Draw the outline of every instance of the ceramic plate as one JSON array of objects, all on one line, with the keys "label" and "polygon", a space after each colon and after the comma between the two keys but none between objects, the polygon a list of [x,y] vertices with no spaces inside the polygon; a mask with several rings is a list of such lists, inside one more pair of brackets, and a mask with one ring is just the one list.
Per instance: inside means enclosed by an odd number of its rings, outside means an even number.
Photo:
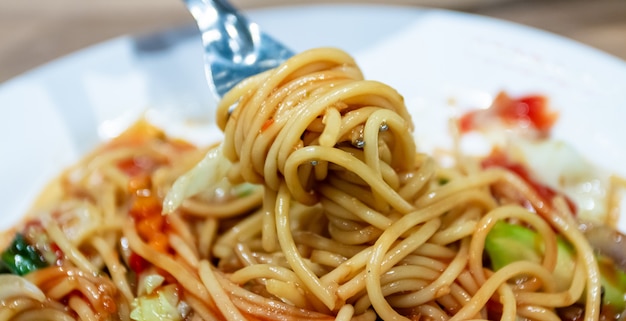
[{"label": "ceramic plate", "polygon": [[[298,51],[320,46],[337,46],[354,55],[367,77],[389,83],[402,93],[414,117],[416,141],[421,149],[429,151],[436,146],[450,146],[445,124],[452,113],[465,108],[485,107],[500,90],[513,94],[542,94],[548,97],[553,108],[559,110],[560,116],[554,130],[554,136],[567,141],[595,163],[626,176],[626,129],[624,125],[626,94],[626,64],[621,60],[566,39],[522,26],[477,16],[452,12],[401,7],[346,5],[320,5],[276,8],[249,12],[250,17],[266,31]],[[213,124],[212,110],[215,102],[205,83],[199,38],[193,26],[140,37],[121,37],[81,51],[31,71],[0,86],[0,104],[2,108],[0,120],[0,178],[1,230],[18,220],[46,182],[101,142],[117,134],[143,114],[172,133],[204,144],[221,138]],[[456,107],[450,108],[451,100]]]}]

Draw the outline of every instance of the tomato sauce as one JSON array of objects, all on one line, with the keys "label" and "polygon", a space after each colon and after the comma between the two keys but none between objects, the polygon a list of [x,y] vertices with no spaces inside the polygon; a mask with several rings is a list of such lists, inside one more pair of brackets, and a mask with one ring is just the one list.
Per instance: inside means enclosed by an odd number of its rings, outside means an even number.
[{"label": "tomato sauce", "polygon": [[478,130],[496,121],[509,128],[526,129],[536,131],[542,136],[547,136],[558,118],[558,114],[549,108],[547,98],[540,95],[530,95],[517,98],[512,98],[502,91],[494,100],[492,104],[488,109],[474,110],[465,113],[459,120],[459,128],[462,133],[466,133],[474,130]]},{"label": "tomato sauce", "polygon": [[504,168],[516,174],[532,188],[542,200],[544,204],[552,204],[552,199],[558,195],[564,198],[571,212],[575,214],[577,210],[576,206],[572,200],[568,197],[559,193],[550,187],[535,180],[528,171],[526,167],[519,163],[511,161],[504,152],[497,149],[495,149],[490,156],[486,158],[480,163],[483,168],[497,167]]}]

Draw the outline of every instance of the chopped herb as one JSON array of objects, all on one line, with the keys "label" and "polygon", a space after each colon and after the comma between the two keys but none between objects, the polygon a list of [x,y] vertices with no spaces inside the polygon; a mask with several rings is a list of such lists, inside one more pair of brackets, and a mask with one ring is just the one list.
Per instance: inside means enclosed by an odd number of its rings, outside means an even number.
[{"label": "chopped herb", "polygon": [[47,266],[47,263],[41,254],[33,245],[29,244],[22,234],[17,233],[12,243],[1,255],[0,273],[3,270],[7,271],[13,274],[24,275],[36,270]]}]

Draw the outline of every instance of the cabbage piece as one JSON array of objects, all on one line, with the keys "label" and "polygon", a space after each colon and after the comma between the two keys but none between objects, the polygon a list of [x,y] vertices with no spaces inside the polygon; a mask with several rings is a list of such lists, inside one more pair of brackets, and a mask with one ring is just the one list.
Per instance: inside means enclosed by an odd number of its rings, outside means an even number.
[{"label": "cabbage piece", "polygon": [[508,154],[516,161],[523,163],[534,175],[541,178],[541,182],[564,193],[573,200],[577,207],[577,216],[584,220],[599,223],[605,222],[607,218],[606,198],[608,193],[609,183],[609,175],[586,159],[574,147],[563,141],[555,140],[541,140],[535,141],[520,139],[512,139],[508,149]]},{"label": "cabbage piece", "polygon": [[132,303],[132,310],[130,314],[130,319],[137,321],[182,321],[186,312],[184,308],[186,305],[179,300],[175,285],[169,285],[160,288],[150,295],[140,296],[134,299]]},{"label": "cabbage piece", "polygon": [[35,300],[41,302],[45,302],[46,298],[45,294],[34,284],[30,282],[24,278],[14,275],[10,274],[4,274],[0,276],[0,284],[3,286],[0,286],[0,302],[13,298],[20,297],[27,297]]},{"label": "cabbage piece", "polygon": [[138,295],[153,294],[154,290],[158,288],[162,285],[166,278],[158,274],[151,274],[141,278],[138,285]]},{"label": "cabbage piece", "polygon": [[230,161],[223,156],[221,145],[208,151],[204,158],[190,170],[178,178],[174,183],[172,187],[168,192],[163,202],[163,213],[168,214],[173,212],[182,204],[184,200],[216,185],[222,181],[231,165]]}]

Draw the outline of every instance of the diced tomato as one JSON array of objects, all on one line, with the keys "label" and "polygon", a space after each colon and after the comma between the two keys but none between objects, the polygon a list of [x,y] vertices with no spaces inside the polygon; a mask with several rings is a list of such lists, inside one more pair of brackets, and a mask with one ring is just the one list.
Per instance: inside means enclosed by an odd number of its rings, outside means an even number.
[{"label": "diced tomato", "polygon": [[460,117],[458,121],[459,131],[462,133],[466,133],[475,130],[478,126],[479,128],[478,121],[478,116],[481,111],[479,110],[474,110],[467,112]]},{"label": "diced tomato", "polygon": [[142,196],[136,196],[133,202],[129,211],[130,216],[136,219],[142,219],[147,217],[156,215],[161,216],[162,209],[162,205],[160,201],[157,197],[149,196],[148,197]]},{"label": "diced tomato", "polygon": [[162,253],[166,253],[169,249],[169,240],[166,234],[162,233],[156,233],[151,236],[149,241],[149,245],[154,249]]},{"label": "diced tomato", "polygon": [[491,106],[485,110],[474,110],[466,113],[460,118],[458,123],[461,133],[465,133],[483,128],[493,121],[499,121],[504,125],[511,128],[529,129],[537,131],[541,136],[547,136],[558,118],[558,113],[549,109],[547,97],[539,95],[531,95],[518,98],[512,98],[505,93],[500,93],[494,100]]},{"label": "diced tomato", "polygon": [[[483,160],[481,164],[483,168],[498,167],[505,168],[514,173],[524,180],[527,184],[533,188],[538,195],[544,202],[544,204],[551,204],[554,197],[559,193],[552,188],[541,183],[532,178],[526,167],[521,164],[511,161],[506,154],[498,150],[494,150],[491,155]],[[566,201],[569,208],[572,213],[576,213],[576,206],[570,198],[564,195],[562,195]]]},{"label": "diced tomato", "polygon": [[[129,176],[129,181],[126,192],[131,196],[128,212],[129,216],[133,218],[135,227],[140,238],[154,249],[162,253],[166,253],[171,249],[167,235],[169,224],[167,218],[162,215],[162,201],[153,188],[151,177],[154,171],[161,166],[167,164],[167,159],[146,155],[140,155],[121,160],[117,164],[119,169]],[[181,140],[167,140],[163,132],[151,125],[145,121],[140,121],[121,135],[110,142],[106,148],[127,147],[145,143],[150,140],[159,140],[164,144],[168,144],[170,148],[181,152],[196,149],[193,145]],[[139,273],[148,266],[148,261],[133,253],[129,259],[129,264],[133,270]]]},{"label": "diced tomato", "polygon": [[153,158],[146,156],[138,156],[130,158],[118,162],[117,167],[127,175],[131,177],[137,176],[145,174],[150,173],[161,164],[159,161]]},{"label": "diced tomato", "polygon": [[137,221],[136,226],[139,235],[145,238],[150,238],[154,233],[158,233],[162,231],[164,226],[165,221],[163,216],[159,214],[160,215],[151,215],[143,218]]},{"label": "diced tomato", "polygon": [[135,175],[129,180],[128,185],[128,190],[129,194],[134,195],[132,194],[137,195],[139,191],[142,191],[142,193],[151,189],[152,185],[151,179],[149,175]]},{"label": "diced tomato", "polygon": [[132,270],[137,274],[139,274],[149,267],[149,262],[137,254],[133,252],[132,252],[129,258],[129,265]]},{"label": "diced tomato", "polygon": [[548,132],[552,127],[558,118],[558,114],[556,112],[549,110],[546,97],[537,95],[532,96],[528,96],[517,99],[508,100],[508,105],[505,104],[502,110],[502,115],[514,122],[524,121],[529,120],[533,127],[543,132]]},{"label": "diced tomato", "polygon": [[150,176],[146,175],[140,175],[130,179],[128,190],[133,196],[129,211],[129,215],[133,218],[138,235],[153,248],[161,253],[165,253],[169,251],[169,240],[166,233],[169,224],[165,216],[162,215],[162,201],[152,190],[152,184]]}]

